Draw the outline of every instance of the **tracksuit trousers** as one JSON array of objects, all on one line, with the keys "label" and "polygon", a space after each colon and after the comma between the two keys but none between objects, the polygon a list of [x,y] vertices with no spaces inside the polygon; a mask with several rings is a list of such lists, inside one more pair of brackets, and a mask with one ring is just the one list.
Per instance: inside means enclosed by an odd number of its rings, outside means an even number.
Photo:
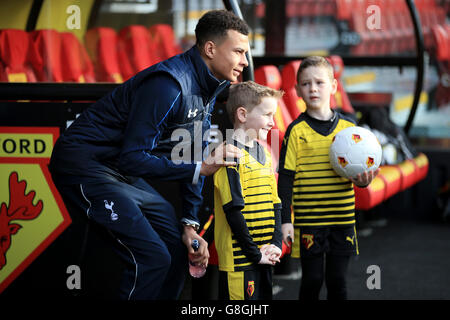
[{"label": "tracksuit trousers", "polygon": [[100,178],[86,180],[81,184],[62,184],[64,177],[54,177],[55,183],[64,201],[69,201],[76,206],[78,212],[71,212],[71,214],[86,214],[88,218],[105,227],[120,245],[123,250],[118,250],[119,256],[125,260],[127,266],[123,272],[119,291],[117,295],[119,299],[132,300],[177,299],[182,291],[187,267],[187,248],[181,241],[182,227],[171,204],[164,199],[161,195],[142,179],[138,178],[125,182],[109,176],[104,179]]}]

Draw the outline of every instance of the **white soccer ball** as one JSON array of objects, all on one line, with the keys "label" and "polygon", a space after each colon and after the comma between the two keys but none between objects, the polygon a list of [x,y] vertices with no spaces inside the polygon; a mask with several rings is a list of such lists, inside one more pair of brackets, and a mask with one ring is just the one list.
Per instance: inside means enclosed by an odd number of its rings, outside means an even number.
[{"label": "white soccer ball", "polygon": [[331,165],[338,175],[347,178],[355,178],[360,173],[367,171],[375,171],[379,166],[382,159],[382,149],[380,144],[375,135],[370,130],[356,126],[354,127],[349,127],[337,133],[334,138],[329,150],[329,156]]}]

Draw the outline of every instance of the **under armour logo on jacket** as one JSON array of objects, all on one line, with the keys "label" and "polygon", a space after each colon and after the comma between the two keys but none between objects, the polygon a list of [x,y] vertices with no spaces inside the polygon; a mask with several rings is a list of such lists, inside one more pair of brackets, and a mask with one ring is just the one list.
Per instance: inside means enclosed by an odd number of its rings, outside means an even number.
[{"label": "under armour logo on jacket", "polygon": [[196,117],[198,111],[197,107],[196,109],[192,111],[192,109],[189,109],[188,114],[188,118],[195,117]]},{"label": "under armour logo on jacket", "polygon": [[118,215],[114,212],[113,207],[114,203],[112,200],[109,204],[107,200],[104,200],[105,206],[105,208],[111,211],[110,218],[114,221],[118,219]]}]

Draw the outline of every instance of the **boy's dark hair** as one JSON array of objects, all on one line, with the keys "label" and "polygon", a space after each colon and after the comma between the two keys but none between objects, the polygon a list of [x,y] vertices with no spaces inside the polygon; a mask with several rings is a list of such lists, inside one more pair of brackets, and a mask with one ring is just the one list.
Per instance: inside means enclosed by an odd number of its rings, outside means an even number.
[{"label": "boy's dark hair", "polygon": [[195,30],[196,40],[196,44],[200,47],[204,45],[207,41],[212,40],[218,43],[226,36],[228,30],[234,30],[244,35],[249,35],[249,28],[245,21],[244,21],[231,12],[226,10],[211,10],[206,13],[202,16],[198,22]]},{"label": "boy's dark hair", "polygon": [[310,56],[304,59],[303,59],[299,67],[297,74],[297,83],[299,83],[300,77],[301,72],[307,68],[310,67],[323,67],[327,69],[331,80],[333,80],[334,76],[334,69],[330,62],[325,58],[320,56]]}]

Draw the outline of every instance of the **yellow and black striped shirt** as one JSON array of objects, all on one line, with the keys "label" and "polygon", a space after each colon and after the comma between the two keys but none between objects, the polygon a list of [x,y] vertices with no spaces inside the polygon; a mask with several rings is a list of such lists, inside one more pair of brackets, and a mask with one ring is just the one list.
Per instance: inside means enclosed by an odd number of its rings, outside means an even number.
[{"label": "yellow and black striped shirt", "polygon": [[[312,118],[306,113],[301,114],[287,129],[280,154],[279,171],[279,182],[280,188],[284,188],[286,180],[292,181],[290,188],[279,190],[280,196],[283,200],[283,208],[282,217],[283,223],[290,219],[290,201],[291,197],[294,216],[294,227],[306,226],[313,227],[328,226],[351,225],[355,223],[355,199],[353,185],[351,181],[336,174],[329,161],[329,148],[336,133],[348,127],[355,125],[353,120],[336,112],[330,121],[322,121]],[[289,196],[285,198],[285,194],[290,192]]]},{"label": "yellow and black striped shirt", "polygon": [[275,210],[281,209],[281,202],[277,194],[277,188],[269,152],[255,141],[255,146],[251,149],[237,142],[233,142],[242,150],[243,155],[239,160],[238,165],[233,167],[224,167],[218,170],[214,175],[215,226],[214,237],[219,260],[219,271],[240,271],[254,268],[255,264],[246,256],[231,229],[227,219],[227,214],[233,210],[240,210],[248,230],[249,240],[254,242],[258,248],[265,244],[272,244],[276,225],[275,216]]}]

